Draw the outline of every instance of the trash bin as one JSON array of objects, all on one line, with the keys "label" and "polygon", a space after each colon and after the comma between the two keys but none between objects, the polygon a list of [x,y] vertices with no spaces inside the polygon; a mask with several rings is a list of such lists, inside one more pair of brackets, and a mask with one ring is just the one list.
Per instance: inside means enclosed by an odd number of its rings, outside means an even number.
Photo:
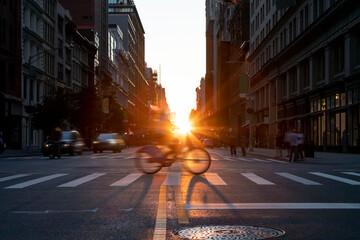
[{"label": "trash bin", "polygon": [[304,148],[305,146],[305,157],[308,157],[313,158],[314,156],[314,143],[312,142],[306,142]]}]

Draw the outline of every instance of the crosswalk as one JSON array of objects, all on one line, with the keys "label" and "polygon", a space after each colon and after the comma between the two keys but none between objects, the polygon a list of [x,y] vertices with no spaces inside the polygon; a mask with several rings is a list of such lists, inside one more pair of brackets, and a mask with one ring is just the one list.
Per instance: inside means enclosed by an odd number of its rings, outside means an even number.
[{"label": "crosswalk", "polygon": [[290,162],[284,161],[268,158],[264,159],[260,159],[255,157],[249,157],[231,156],[223,156],[216,154],[211,153],[211,160],[214,161],[221,161],[240,162],[245,162],[260,163],[258,162],[265,163],[274,163],[287,164]]},{"label": "crosswalk", "polygon": [[[278,160],[270,158],[260,159],[261,158],[252,157],[246,156],[248,157],[232,156],[224,156],[214,152],[210,152],[212,161],[220,161],[237,162],[241,162],[264,163],[274,163],[287,164],[290,162]],[[73,156],[63,155],[59,161],[67,159],[72,159],[77,160],[75,159],[94,160],[104,160],[108,159],[117,160],[131,160],[136,158],[136,156],[132,154],[130,155],[126,154],[98,153],[99,154],[81,155],[77,155]],[[30,156],[28,157],[23,157],[20,159],[31,160],[48,160],[48,157],[40,156]],[[8,157],[7,160],[12,160],[19,159],[18,157]],[[54,159],[57,160],[59,159]]]},{"label": "crosswalk", "polygon": [[[266,173],[264,178],[264,172],[259,173],[244,172],[229,176],[225,173],[221,174],[208,172],[202,175],[203,178],[206,179],[209,185],[214,185],[221,186],[241,184],[253,184],[261,186],[270,186],[291,183],[300,184],[306,186],[311,186],[332,185],[335,183],[356,186],[360,185],[360,173],[356,172],[332,172],[331,174],[322,172],[304,172],[295,174],[287,172],[276,172]],[[71,174],[67,173],[56,173],[39,177],[39,174],[24,173],[5,176],[0,176],[1,189],[21,189],[30,187],[39,184],[50,182],[55,179],[61,179],[66,176],[71,178]],[[67,181],[55,187],[60,188],[74,188],[97,180],[106,175],[117,175],[113,173],[92,173],[69,181]],[[134,183],[139,179],[143,177],[150,177],[148,176],[138,172],[136,173],[131,173],[114,180],[114,182],[106,185],[110,187],[124,187],[129,186]],[[167,185],[174,186],[181,185],[182,179],[192,177],[192,175],[180,172],[168,172],[163,180],[162,185]],[[10,186],[5,183],[13,181],[17,181],[17,183],[12,183]],[[156,174],[155,176],[163,176],[164,172],[160,174]],[[29,178],[25,181],[21,181],[22,178]],[[281,176],[282,180],[276,179],[276,178]],[[233,181],[234,177],[237,177],[236,181]]]}]

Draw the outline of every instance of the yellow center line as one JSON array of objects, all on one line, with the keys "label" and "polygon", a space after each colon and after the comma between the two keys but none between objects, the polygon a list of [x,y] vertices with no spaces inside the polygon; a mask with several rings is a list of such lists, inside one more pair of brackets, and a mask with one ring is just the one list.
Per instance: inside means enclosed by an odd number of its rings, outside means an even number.
[{"label": "yellow center line", "polygon": [[177,211],[178,221],[179,224],[189,224],[189,219],[185,209],[184,201],[183,200],[181,191],[180,186],[176,185],[178,186],[174,186],[175,194],[175,199]]},{"label": "yellow center line", "polygon": [[163,185],[160,189],[159,200],[157,214],[156,222],[155,227],[153,240],[164,240],[166,239],[166,235],[167,215],[167,206],[166,189],[167,185]]}]

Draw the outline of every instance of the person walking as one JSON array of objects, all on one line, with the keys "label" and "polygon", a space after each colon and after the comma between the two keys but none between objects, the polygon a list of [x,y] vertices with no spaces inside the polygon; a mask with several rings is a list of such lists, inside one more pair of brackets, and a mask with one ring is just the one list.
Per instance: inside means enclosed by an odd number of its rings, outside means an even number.
[{"label": "person walking", "polygon": [[246,148],[248,144],[248,140],[247,136],[243,133],[240,138],[240,144],[242,152],[242,156],[245,157],[246,157]]},{"label": "person walking", "polygon": [[230,138],[230,148],[231,156],[237,156],[236,149],[236,145],[237,145],[236,141],[236,137],[233,135],[231,135]]},{"label": "person walking", "polygon": [[[298,136],[298,142],[297,140],[298,146],[298,158],[300,161],[304,161],[305,159],[304,145],[305,139],[304,134],[300,131],[299,130],[297,134]],[[300,159],[299,157],[300,155]]]},{"label": "person walking", "polygon": [[278,128],[277,133],[275,139],[276,153],[276,157],[282,157],[282,149],[283,141],[283,137],[281,133],[281,130],[279,129]]},{"label": "person walking", "polygon": [[289,157],[290,155],[290,145],[289,136],[291,132],[289,129],[287,129],[284,135],[284,145],[286,146],[284,146],[287,152],[287,156],[285,157]]},{"label": "person walking", "polygon": [[[288,137],[290,148],[289,162],[297,161],[298,159],[298,135],[295,130],[294,128],[288,135]],[[294,158],[292,157],[293,155],[294,157]]]}]

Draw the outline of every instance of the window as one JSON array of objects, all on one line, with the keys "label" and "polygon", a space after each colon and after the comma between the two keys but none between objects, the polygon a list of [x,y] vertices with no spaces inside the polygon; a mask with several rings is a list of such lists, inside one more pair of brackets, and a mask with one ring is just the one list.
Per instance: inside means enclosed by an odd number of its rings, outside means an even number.
[{"label": "window", "polygon": [[344,69],[344,40],[339,40],[334,44],[333,51],[333,55],[334,73],[336,74],[342,72]]},{"label": "window", "polygon": [[347,100],[349,106],[350,105],[353,103],[352,100],[352,90],[349,90],[347,96],[348,96]]},{"label": "window", "polygon": [[59,39],[58,40],[58,55],[59,57],[63,57],[63,49],[64,51],[63,46],[63,41]]},{"label": "window", "polygon": [[58,64],[58,80],[63,81],[63,65],[59,63]]},{"label": "window", "polygon": [[62,17],[60,16],[58,16],[58,31],[60,35],[63,35],[63,27],[64,21]]},{"label": "window", "polygon": [[309,63],[308,61],[304,61],[302,64],[301,69],[302,67],[302,77],[301,81],[303,85],[304,88],[309,86],[310,85],[309,72]]},{"label": "window", "polygon": [[316,82],[320,82],[324,80],[325,76],[325,52],[322,50],[316,55],[315,60],[315,76],[314,74],[315,80]]},{"label": "window", "polygon": [[294,18],[293,21],[293,39],[297,38],[296,37],[297,31],[296,18]]},{"label": "window", "polygon": [[292,93],[296,93],[297,91],[297,68],[295,67],[291,69],[289,73],[290,87],[290,92]]},{"label": "window", "polygon": [[355,46],[354,50],[355,58],[355,63],[356,65],[360,65],[360,35],[358,31],[355,35]]},{"label": "window", "polygon": [[308,26],[308,20],[309,16],[308,11],[308,5],[306,5],[304,9],[304,27],[307,28]]}]

